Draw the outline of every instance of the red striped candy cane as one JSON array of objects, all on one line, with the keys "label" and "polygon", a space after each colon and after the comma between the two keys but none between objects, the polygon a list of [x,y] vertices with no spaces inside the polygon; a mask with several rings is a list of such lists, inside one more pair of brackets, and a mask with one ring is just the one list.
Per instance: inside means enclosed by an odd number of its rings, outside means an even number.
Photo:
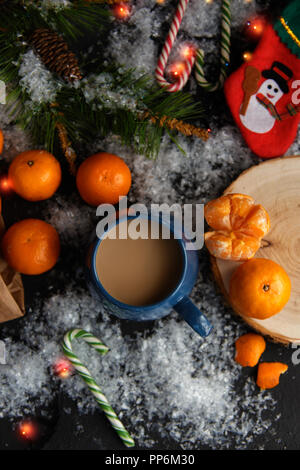
[{"label": "red striped candy cane", "polygon": [[178,74],[178,80],[173,84],[168,82],[164,77],[165,70],[168,59],[179,29],[188,4],[189,0],[180,0],[169,32],[161,54],[159,58],[155,73],[155,76],[159,84],[169,92],[173,92],[181,90],[187,82],[191,74],[194,63],[196,62],[196,67],[195,76],[199,85],[208,91],[214,91],[222,87],[225,79],[230,59],[231,18],[230,4],[232,0],[222,0],[222,4],[221,13],[222,17],[221,28],[221,46],[220,69],[220,75],[218,81],[214,84],[207,81],[204,74],[204,52],[199,49],[184,60],[184,70]]},{"label": "red striped candy cane", "polygon": [[175,92],[181,90],[187,82],[191,73],[193,66],[195,62],[195,55],[193,54],[184,61],[184,70],[180,74],[176,83],[170,83],[166,80],[164,76],[167,62],[172,48],[176,38],[186,9],[188,4],[189,0],[180,0],[172,23],[166,40],[161,53],[158,60],[157,66],[155,72],[155,76],[159,84],[163,87],[169,92]]}]

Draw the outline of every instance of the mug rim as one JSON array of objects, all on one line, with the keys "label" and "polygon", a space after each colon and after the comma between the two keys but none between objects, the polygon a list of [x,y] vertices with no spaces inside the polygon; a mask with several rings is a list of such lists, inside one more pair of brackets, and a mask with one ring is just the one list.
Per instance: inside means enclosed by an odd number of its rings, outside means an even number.
[{"label": "mug rim", "polygon": [[[108,231],[104,232],[98,240],[94,247],[91,261],[92,274],[95,280],[103,295],[111,302],[123,309],[132,310],[151,310],[160,306],[167,302],[174,296],[175,296],[177,291],[180,291],[183,282],[186,275],[187,269],[187,255],[185,247],[182,239],[176,239],[180,246],[182,252],[183,258],[183,267],[181,276],[179,280],[175,289],[171,291],[169,295],[158,302],[151,304],[143,306],[136,306],[124,303],[111,296],[107,290],[103,286],[99,278],[96,268],[96,257],[99,247],[101,243],[104,239],[106,234],[115,226],[119,225],[121,221],[132,219],[133,220],[138,217],[144,218],[150,220],[156,220],[156,218],[152,217],[148,214],[147,216],[141,214],[137,216],[130,215],[124,216],[117,219],[115,223],[111,225]],[[168,227],[173,234],[174,234],[173,228],[165,223],[162,218],[158,217],[157,221],[158,221],[160,225],[162,224]],[[175,303],[177,303],[181,300],[182,296],[178,298]]]}]

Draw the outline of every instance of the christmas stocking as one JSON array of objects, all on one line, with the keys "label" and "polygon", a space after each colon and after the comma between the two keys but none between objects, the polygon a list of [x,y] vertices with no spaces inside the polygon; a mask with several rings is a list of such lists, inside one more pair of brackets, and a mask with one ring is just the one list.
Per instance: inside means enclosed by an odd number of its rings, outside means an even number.
[{"label": "christmas stocking", "polygon": [[226,80],[224,87],[225,96],[233,116],[245,140],[254,153],[261,157],[266,158],[279,156],[285,153],[295,138],[300,118],[300,0],[294,0],[283,12],[282,16],[277,20],[274,26],[268,25],[250,61],[244,64]]}]

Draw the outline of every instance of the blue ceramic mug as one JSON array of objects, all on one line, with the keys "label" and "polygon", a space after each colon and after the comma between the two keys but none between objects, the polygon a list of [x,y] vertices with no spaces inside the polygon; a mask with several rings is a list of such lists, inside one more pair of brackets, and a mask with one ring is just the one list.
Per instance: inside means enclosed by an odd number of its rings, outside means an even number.
[{"label": "blue ceramic mug", "polygon": [[[212,326],[204,315],[188,297],[196,281],[199,267],[197,250],[187,249],[187,243],[191,244],[191,241],[187,239],[183,233],[176,237],[181,249],[183,261],[183,266],[180,279],[175,288],[169,295],[159,302],[150,305],[140,306],[134,306],[123,303],[111,296],[104,288],[99,279],[96,267],[96,259],[98,250],[103,240],[107,235],[108,231],[118,224],[127,219],[128,223],[137,216],[132,216],[126,215],[119,218],[109,225],[107,230],[103,231],[91,244],[88,253],[86,267],[87,280],[91,293],[99,299],[107,311],[122,319],[137,321],[149,321],[159,319],[169,314],[173,309],[179,313],[184,319],[200,336],[205,337],[211,332]],[[150,216],[144,217],[151,221],[154,219],[161,224],[166,225],[171,232],[176,233],[176,228],[173,220],[165,221],[162,217],[158,219]]]}]

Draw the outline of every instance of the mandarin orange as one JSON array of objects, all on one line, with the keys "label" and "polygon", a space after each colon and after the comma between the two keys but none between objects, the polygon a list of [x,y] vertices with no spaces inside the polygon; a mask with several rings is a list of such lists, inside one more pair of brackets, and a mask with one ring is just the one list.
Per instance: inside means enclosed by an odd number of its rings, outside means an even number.
[{"label": "mandarin orange", "polygon": [[84,161],[79,167],[76,178],[76,182],[79,193],[84,201],[93,206],[97,206],[103,203],[115,204],[119,201],[119,197],[125,196],[128,194],[131,184],[131,174],[129,168],[121,158],[116,155],[102,152],[91,156]]},{"label": "mandarin orange", "polygon": [[16,271],[23,274],[34,275],[43,273],[51,269],[57,262],[60,252],[60,244],[59,237],[56,230],[50,224],[38,219],[26,219],[12,225],[3,236],[1,245],[3,255],[8,264]]},{"label": "mandarin orange", "polygon": [[43,150],[33,150],[29,151],[25,151],[14,158],[10,165],[8,174],[13,188],[16,193],[23,198],[30,201],[40,201],[50,198],[55,192],[59,186],[61,181],[61,168],[57,159],[51,154]]},{"label": "mandarin orange", "polygon": [[278,264],[272,260],[261,258],[253,258],[240,265],[234,272],[230,280],[229,293],[230,300],[233,307],[240,314],[247,317],[259,319],[266,319],[280,312],[288,301],[291,293],[291,281],[285,270]]}]

